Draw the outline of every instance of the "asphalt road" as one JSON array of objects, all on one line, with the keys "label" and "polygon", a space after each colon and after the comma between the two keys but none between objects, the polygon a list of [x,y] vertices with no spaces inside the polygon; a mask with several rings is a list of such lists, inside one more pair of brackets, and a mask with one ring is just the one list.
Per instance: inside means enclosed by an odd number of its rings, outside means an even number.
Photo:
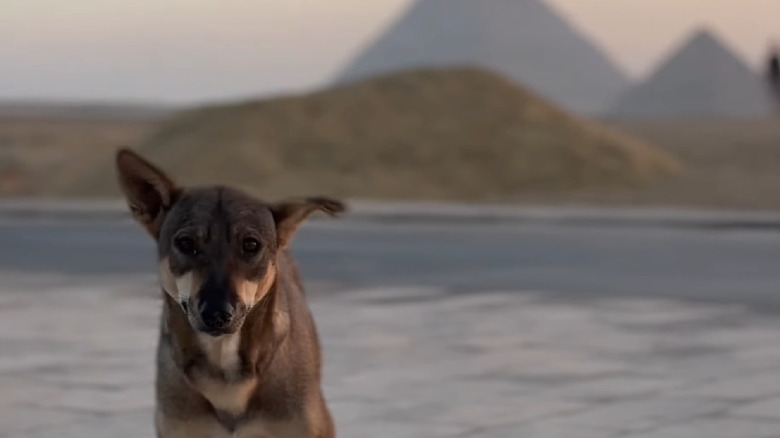
[{"label": "asphalt road", "polygon": [[[294,242],[294,251],[307,280],[329,282],[351,286],[381,285],[400,286],[444,286],[454,294],[490,290],[531,290],[569,299],[585,299],[607,295],[662,297],[747,304],[761,309],[780,310],[780,233],[771,231],[628,228],[615,229],[553,226],[486,226],[385,225],[342,221],[326,222],[322,221],[303,228]],[[82,276],[102,274],[143,274],[153,272],[155,255],[151,240],[132,223],[7,223],[0,225],[0,278],[18,274],[56,273]]]}]

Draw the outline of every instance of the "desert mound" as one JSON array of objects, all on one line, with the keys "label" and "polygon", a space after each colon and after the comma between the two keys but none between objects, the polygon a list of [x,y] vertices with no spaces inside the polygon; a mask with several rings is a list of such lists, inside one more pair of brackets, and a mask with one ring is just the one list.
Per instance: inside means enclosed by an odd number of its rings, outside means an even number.
[{"label": "desert mound", "polygon": [[[163,125],[137,149],[186,184],[222,183],[241,186],[268,196],[287,196],[313,192],[339,196],[417,199],[512,200],[519,194],[557,192],[585,188],[638,186],[672,174],[678,170],[677,162],[665,153],[598,125],[573,117],[499,75],[470,67],[408,71],[374,78],[307,95],[208,107],[182,113]],[[113,170],[102,165],[97,173],[79,181],[67,190],[75,194],[105,195],[117,193]]]},{"label": "desert mound", "polygon": [[0,196],[7,196],[11,195],[20,196],[29,195],[33,189],[32,186],[33,180],[19,160],[9,154],[3,153],[0,157]]}]

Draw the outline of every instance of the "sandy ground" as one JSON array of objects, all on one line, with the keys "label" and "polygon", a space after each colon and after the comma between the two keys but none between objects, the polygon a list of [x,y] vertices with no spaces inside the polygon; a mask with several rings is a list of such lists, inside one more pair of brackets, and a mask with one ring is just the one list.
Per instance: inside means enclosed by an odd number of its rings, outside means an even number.
[{"label": "sandy ground", "polygon": [[[509,202],[570,204],[575,203],[619,205],[680,206],[744,209],[780,209],[780,121],[688,121],[612,123],[625,132],[646,140],[671,152],[683,162],[686,170],[679,177],[644,188],[555,193],[521,193]],[[0,169],[0,194],[7,196],[29,195],[42,196],[60,196],[67,184],[91,166],[110,165],[112,152],[119,145],[135,145],[157,125],[149,122],[104,122],[11,120],[0,120],[0,156],[3,164]]]}]

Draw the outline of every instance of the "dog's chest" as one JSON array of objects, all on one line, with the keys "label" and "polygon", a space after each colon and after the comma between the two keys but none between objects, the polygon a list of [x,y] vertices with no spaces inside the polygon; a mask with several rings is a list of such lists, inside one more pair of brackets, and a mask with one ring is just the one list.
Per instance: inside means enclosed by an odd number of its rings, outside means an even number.
[{"label": "dog's chest", "polygon": [[223,376],[215,376],[210,373],[196,373],[193,380],[196,387],[218,412],[229,416],[238,417],[244,413],[257,384],[256,378],[241,378],[241,361],[239,353],[240,338],[237,334],[215,338],[203,336],[199,339],[211,368],[219,370]]}]

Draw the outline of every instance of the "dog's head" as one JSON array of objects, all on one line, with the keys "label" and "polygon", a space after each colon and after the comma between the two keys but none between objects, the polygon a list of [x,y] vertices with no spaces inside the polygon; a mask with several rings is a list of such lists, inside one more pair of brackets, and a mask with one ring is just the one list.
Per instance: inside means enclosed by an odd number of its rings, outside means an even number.
[{"label": "dog's head", "polygon": [[157,241],[161,285],[166,293],[178,302],[196,331],[215,336],[237,332],[241,326],[249,310],[266,296],[273,287],[277,272],[277,256],[289,243],[300,223],[317,210],[333,215],[346,209],[341,202],[321,197],[291,200],[269,204],[253,198],[237,190],[224,187],[180,188],[159,169],[135,153],[124,149],[118,152],[116,159],[120,185],[134,217]]}]

